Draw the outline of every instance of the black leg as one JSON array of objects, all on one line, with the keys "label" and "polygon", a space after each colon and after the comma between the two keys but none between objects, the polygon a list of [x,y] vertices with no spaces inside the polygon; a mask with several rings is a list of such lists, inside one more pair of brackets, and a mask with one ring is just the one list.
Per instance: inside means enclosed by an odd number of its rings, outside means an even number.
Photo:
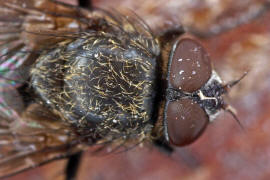
[{"label": "black leg", "polygon": [[170,154],[173,153],[174,149],[172,147],[162,140],[156,140],[155,142],[154,140],[154,145],[162,152],[168,155],[172,155]]},{"label": "black leg", "polygon": [[91,0],[78,0],[78,3],[80,7],[92,9],[92,4]]},{"label": "black leg", "polygon": [[66,174],[66,180],[75,180],[76,178],[77,172],[79,167],[82,154],[82,152],[80,152],[78,153],[73,155],[69,157],[68,162],[66,166],[65,172]]}]

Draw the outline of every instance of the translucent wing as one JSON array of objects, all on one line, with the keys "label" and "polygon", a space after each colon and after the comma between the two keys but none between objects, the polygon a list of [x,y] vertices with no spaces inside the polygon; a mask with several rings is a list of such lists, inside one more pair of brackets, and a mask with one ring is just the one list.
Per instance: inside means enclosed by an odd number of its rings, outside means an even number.
[{"label": "translucent wing", "polygon": [[25,105],[25,98],[17,89],[28,81],[28,70],[39,55],[43,49],[48,49],[49,46],[71,37],[74,38],[76,33],[87,26],[77,20],[77,8],[71,6],[60,4],[56,2],[27,0],[23,1],[9,1],[1,0],[0,3],[0,177],[7,176],[39,165],[52,160],[65,157],[81,150],[81,146],[74,142],[74,136],[68,126],[60,120],[60,118],[40,105],[33,102]]}]

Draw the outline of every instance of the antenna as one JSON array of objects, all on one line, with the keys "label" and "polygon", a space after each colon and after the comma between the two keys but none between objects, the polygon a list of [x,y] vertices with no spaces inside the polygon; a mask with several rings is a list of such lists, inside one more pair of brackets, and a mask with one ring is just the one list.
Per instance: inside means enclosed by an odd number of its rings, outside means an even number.
[{"label": "antenna", "polygon": [[228,112],[236,121],[243,131],[244,130],[245,130],[244,126],[242,124],[239,119],[238,119],[236,110],[231,106],[227,104],[224,104],[222,107],[223,110],[224,108],[224,111]]},{"label": "antenna", "polygon": [[[222,109],[227,112],[230,113],[230,114],[236,121],[243,131],[244,130],[246,129],[244,127],[238,118],[236,114],[237,114],[236,110],[230,105],[225,103],[222,105]],[[250,71],[246,71],[239,79],[232,81],[224,85],[223,88],[224,88],[226,92],[241,81],[248,73]]]},{"label": "antenna", "polygon": [[239,79],[232,81],[224,85],[223,88],[227,91],[234,86],[240,82],[248,73],[248,71],[246,71]]}]

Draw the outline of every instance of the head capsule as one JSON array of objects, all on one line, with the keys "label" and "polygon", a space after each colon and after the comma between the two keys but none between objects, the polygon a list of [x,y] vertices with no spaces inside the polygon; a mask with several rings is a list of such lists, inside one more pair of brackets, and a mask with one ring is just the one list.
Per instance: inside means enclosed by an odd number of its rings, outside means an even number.
[{"label": "head capsule", "polygon": [[174,145],[179,146],[187,145],[195,141],[205,130],[208,124],[215,119],[222,109],[232,114],[235,119],[239,122],[232,110],[232,108],[224,102],[222,95],[227,93],[228,89],[240,81],[243,77],[238,80],[232,82],[224,85],[221,79],[218,75],[212,68],[210,58],[204,47],[196,40],[188,36],[182,35],[175,42],[172,47],[169,58],[167,76],[167,80],[166,101],[164,111],[163,122],[165,129],[164,133],[167,141]]}]

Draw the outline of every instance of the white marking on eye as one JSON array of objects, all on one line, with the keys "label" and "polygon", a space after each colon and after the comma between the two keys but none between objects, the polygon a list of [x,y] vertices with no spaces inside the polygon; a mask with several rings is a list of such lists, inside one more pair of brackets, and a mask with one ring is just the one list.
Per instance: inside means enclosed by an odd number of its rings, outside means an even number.
[{"label": "white marking on eye", "polygon": [[184,59],[181,58],[179,58],[178,61],[180,62]]},{"label": "white marking on eye", "polygon": [[195,75],[196,73],[196,71],[192,71],[192,75]]},{"label": "white marking on eye", "polygon": [[198,52],[196,51],[198,51],[198,47],[195,47],[195,48],[190,51]]},{"label": "white marking on eye", "polygon": [[180,75],[184,73],[184,70],[180,70],[179,72],[179,76]]}]

